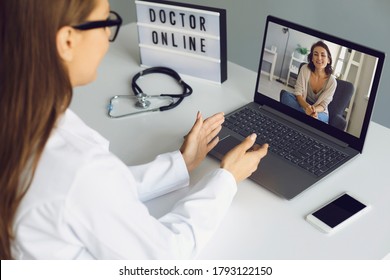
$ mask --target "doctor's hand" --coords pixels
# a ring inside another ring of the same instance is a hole
[[[187,167],[188,171],[190,172],[196,168],[206,156],[210,150],[214,148],[217,144],[219,140],[217,136],[221,129],[224,121],[224,113],[218,113],[204,120],[200,112],[198,112],[196,121],[192,128],[185,138],[184,142],[180,149]]]
[[[252,173],[256,171],[261,160],[268,152],[268,143],[261,146],[255,144],[255,142],[257,135],[253,134],[249,136],[241,143],[234,148],[225,155],[221,162],[221,168],[225,169],[232,173],[235,178],[237,183],[249,177]]]

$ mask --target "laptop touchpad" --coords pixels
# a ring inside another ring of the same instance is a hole
[[[222,156],[224,155],[237,145],[241,143],[239,140],[231,136],[229,136],[220,141],[214,149],[215,152]]]

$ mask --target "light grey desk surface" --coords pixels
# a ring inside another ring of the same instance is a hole
[[[248,179],[240,183],[238,192],[227,214],[216,233],[200,255],[198,259],[383,259],[390,251],[390,147],[390,130],[371,121],[364,153],[299,196],[290,201],[278,197]],[[71,107],[86,123],[110,140],[110,150],[130,166],[150,161],[158,154],[179,149],[184,136],[191,127],[199,109],[205,117],[220,111],[229,112],[252,100],[256,79],[256,73],[232,63],[228,62],[228,80],[221,85],[215,84],[190,77],[183,77],[194,89],[193,95],[185,99],[180,106],[170,111],[144,114],[117,120],[108,118],[106,108],[110,97],[117,94],[132,94],[130,83],[132,76],[140,71],[136,24],[130,24],[122,27],[116,42],[112,44],[98,71],[97,80],[91,84],[76,89]],[[347,227],[332,235],[323,234],[305,221],[305,216],[327,201],[344,191],[348,191],[370,202],[371,210]],[[168,211],[176,200],[184,196],[190,189],[186,188],[146,203],[152,215],[159,217]],[[166,77],[156,77],[153,84],[141,84],[146,93],[157,94],[181,91],[175,83]],[[207,172],[219,166],[217,161],[208,157],[197,170],[191,174],[191,184],[197,181]]]

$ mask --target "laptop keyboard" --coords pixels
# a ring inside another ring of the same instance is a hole
[[[227,117],[223,125],[228,128],[245,137],[253,133],[257,133],[258,137],[256,142],[260,144],[269,143],[269,151],[279,156],[317,176],[320,176],[331,168],[345,159],[347,155],[301,132],[295,130],[265,115],[258,111],[248,108],[243,109]]]

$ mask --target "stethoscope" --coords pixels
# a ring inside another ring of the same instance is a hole
[[[108,116],[112,118],[118,118],[149,112],[164,111],[172,109],[178,106],[185,98],[192,94],[193,90],[188,84],[183,81],[178,73],[172,69],[165,67],[152,67],[141,71],[134,76],[132,80],[131,86],[135,96],[123,95],[116,95],[111,98],[109,102],[108,109]],[[150,95],[145,94],[136,82],[141,77],[152,73],[156,73],[165,74],[171,77],[177,81],[181,85],[183,90],[181,94],[172,94]],[[135,112],[118,115],[113,115],[114,106],[114,102],[123,98],[135,98],[135,107],[140,110]],[[156,108],[150,108],[151,102],[154,99],[167,100],[170,104]]]

